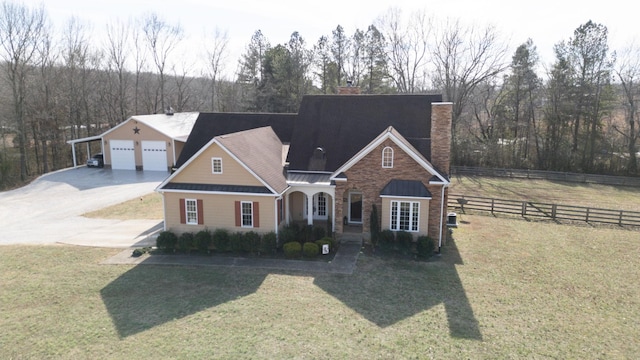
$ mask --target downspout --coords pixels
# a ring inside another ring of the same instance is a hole
[[[448,184],[444,184],[442,187],[441,192],[441,211],[440,222],[439,233],[438,250],[438,254],[440,254],[442,245],[443,229],[444,208],[445,199],[444,198],[445,189],[448,187]]]

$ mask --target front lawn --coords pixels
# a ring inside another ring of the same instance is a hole
[[[464,214],[465,224],[454,231],[455,240],[446,246],[441,257],[429,262],[389,260],[361,255],[354,275],[316,274],[233,267],[180,267],[103,265],[99,263],[121,250],[62,246],[0,246],[0,358],[86,358],[113,359],[204,358],[312,359],[429,358],[439,359],[552,358],[608,359],[636,357],[640,352],[640,249],[639,232],[537,223]]]

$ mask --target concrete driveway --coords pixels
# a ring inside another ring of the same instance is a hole
[[[164,172],[148,172],[100,169],[81,167],[74,169],[66,169],[44,175],[25,187],[0,193],[0,245],[15,244],[42,244],[61,243],[78,245],[108,247],[126,247],[154,244],[150,235],[162,229],[162,220],[113,220],[84,218],[82,214],[116,204],[151,193],[169,174]]]

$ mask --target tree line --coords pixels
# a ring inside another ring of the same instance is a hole
[[[203,54],[193,54],[207,66],[194,75],[194,65],[178,60],[177,52],[186,35],[180,24],[169,23],[152,12],[127,21],[115,20],[106,26],[106,39],[98,44],[91,39],[90,25],[74,17],[55,33],[43,7],[32,7],[5,1],[0,9],[0,52],[2,56],[0,90],[0,187],[17,185],[36,175],[71,165],[69,140],[98,134],[133,115],[171,111],[274,112],[297,112],[302,97],[307,94],[335,94],[339,86],[356,86],[365,94],[438,93],[453,104],[452,141],[452,164],[457,165],[508,167],[628,175],[638,175],[637,157],[640,122],[635,100],[639,95],[640,48],[633,44],[617,53],[609,49],[607,27],[590,21],[578,26],[571,37],[554,45],[555,60],[547,69],[541,64],[535,44],[529,39],[513,53],[493,26],[469,26],[453,19],[439,20],[419,11],[404,15],[399,9],[390,9],[364,29],[348,34],[341,25],[311,44],[295,31],[286,43],[273,45],[259,29],[253,34],[239,60],[229,59],[229,35],[218,30],[208,36]],[[224,69],[237,60],[234,76],[224,75]]]

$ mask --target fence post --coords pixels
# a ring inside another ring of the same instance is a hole
[[[524,217],[526,216],[527,204],[528,203],[524,202],[522,204],[522,216]]]
[[[494,212],[494,205],[495,199],[492,198],[491,201],[491,213],[493,216]]]
[[[587,208],[586,211],[586,220],[584,220],[588,223],[589,222],[590,208]]]
[[[621,210],[619,214],[619,226],[623,226],[622,225],[623,211]]]
[[[552,219],[554,220],[556,219],[557,205],[558,204],[552,204]]]

